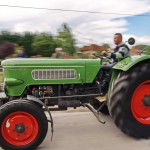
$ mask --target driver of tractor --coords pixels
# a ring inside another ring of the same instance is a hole
[[[104,74],[104,72],[107,72],[107,76],[104,77],[101,84],[101,93],[102,91],[101,95],[105,95],[106,94],[108,90],[109,84],[111,78],[112,72],[112,68],[118,61],[119,60],[130,56],[129,47],[125,44],[122,42],[122,35],[121,33],[117,33],[115,34],[114,35],[114,43],[116,46],[113,51],[113,52],[108,53],[107,51],[102,51],[101,55],[106,55],[111,58],[110,59],[109,63],[106,65],[102,65],[100,71],[100,73]]]

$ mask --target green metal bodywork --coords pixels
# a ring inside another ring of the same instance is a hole
[[[53,84],[75,84],[92,83],[100,68],[100,60],[98,59],[94,60],[90,59],[85,60],[85,59],[36,59],[10,59],[2,61],[2,65],[4,72],[4,80],[5,86],[7,93],[7,95],[14,96],[20,96],[28,85],[34,85]],[[47,80],[34,80],[32,76],[32,71],[37,70],[53,70],[51,69],[56,69],[61,70],[66,69],[64,70],[70,69],[74,69],[76,72],[76,78],[72,79],[67,79]]]
[[[22,59],[18,58],[20,59],[10,59],[2,61],[2,65],[4,72],[4,81],[6,92],[7,95],[12,96],[20,96],[28,85],[35,85],[56,84],[77,84],[92,83],[94,80],[100,69],[100,59]],[[76,77],[72,79],[57,79],[52,80],[48,79],[42,80],[37,80],[33,79],[32,72],[32,71],[37,70],[52,70],[54,69],[61,70],[65,69],[66,70],[72,69],[76,71]],[[133,67],[134,65],[139,63],[140,62],[145,60],[150,59],[150,58],[149,54],[145,56],[135,56],[126,58],[118,62],[113,68],[113,72],[111,81],[109,89],[111,88],[112,84],[112,83],[117,77],[120,71],[126,71]]]
[[[133,67],[134,65],[139,63],[140,62],[145,60],[150,59],[150,55],[138,55],[136,56],[128,57],[118,62],[113,68],[116,70],[116,69],[119,70],[126,71]]]

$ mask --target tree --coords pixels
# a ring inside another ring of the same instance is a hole
[[[34,34],[30,32],[25,32],[24,34],[20,36],[20,38],[18,42],[18,45],[24,48],[26,53],[27,53],[28,57],[29,56],[33,55],[33,50],[32,45],[35,34]]]
[[[55,41],[54,40],[51,34],[45,33],[40,33],[42,34],[38,34],[35,36],[32,44],[34,56],[35,55],[50,56],[51,56],[54,51],[56,47]]]
[[[146,48],[146,51],[149,56],[150,54],[150,46]]]
[[[0,34],[0,44],[5,43],[3,42],[7,42],[18,43],[20,36],[18,33],[12,33],[8,31],[1,31]]]
[[[110,45],[106,43],[105,43],[101,46],[103,46],[104,50],[108,50],[109,47],[110,49]]]
[[[142,50],[148,45],[136,45],[136,47],[141,50]]]
[[[15,49],[15,48],[14,44],[10,42],[7,42],[0,45],[0,58],[3,59],[8,56],[14,53]]]
[[[150,46],[148,45],[137,45],[136,47],[141,50],[143,50],[147,53],[146,54],[150,55]]]
[[[64,52],[66,52],[71,55],[73,55],[75,53],[76,49],[75,44],[75,40],[68,25],[65,23],[64,23],[58,31],[58,36],[56,37],[56,41],[57,47],[61,47],[62,48]]]
[[[106,43],[104,43],[104,45],[103,43],[101,47],[97,52],[98,55],[101,55],[102,51],[108,51],[108,50],[110,47],[110,45]]]

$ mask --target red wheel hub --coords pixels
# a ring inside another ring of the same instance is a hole
[[[137,121],[138,121],[143,124],[150,125],[150,108],[149,104],[147,107],[144,103],[144,101],[145,97],[149,96],[150,99],[150,80],[149,80],[147,81],[146,81],[140,84],[136,89],[132,97],[131,104],[131,108],[133,115]]]
[[[26,112],[19,111],[10,114],[6,117],[2,123],[1,130],[3,138],[10,144],[17,146],[21,146],[26,145],[32,142],[36,137],[38,133],[39,128],[38,123],[35,117],[32,115]]]

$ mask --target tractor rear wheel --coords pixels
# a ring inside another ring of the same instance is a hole
[[[3,100],[0,99],[0,108],[3,104]]]
[[[35,149],[44,139],[47,133],[48,128],[48,124],[46,116],[43,110],[33,103],[26,100],[14,100],[3,105],[0,109],[0,145],[3,149],[12,150],[20,150]]]
[[[140,64],[131,69],[127,72],[122,73],[122,75],[118,78],[116,80],[111,90],[110,97],[108,101],[108,105],[109,111],[115,123],[121,130],[129,135],[133,136],[137,138],[150,138],[150,63],[146,62],[144,62]]]

